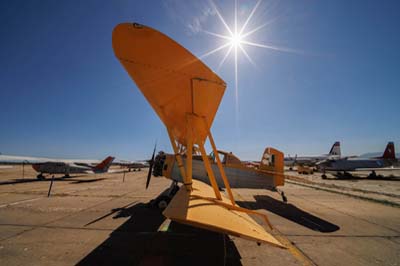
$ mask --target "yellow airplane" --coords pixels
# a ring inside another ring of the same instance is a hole
[[[278,190],[277,186],[283,186],[285,177],[284,172],[284,166],[283,153],[273,148],[267,147],[262,155],[260,162],[243,162],[231,152],[218,150],[217,153],[211,152],[208,157],[218,185],[221,189],[225,187],[223,177],[219,172],[217,159],[220,160],[229,182],[231,188],[270,189],[268,190],[276,191],[281,195],[284,202],[288,201],[283,191]],[[148,178],[146,184],[146,189],[150,183],[151,171],[155,177],[162,176],[171,179],[176,183],[184,182],[183,178],[180,174],[179,167],[174,154],[166,154],[161,151],[155,159],[153,166],[154,172],[150,166]],[[210,184],[210,181],[200,153],[197,150],[193,151],[192,178]],[[155,201],[155,205],[161,208],[166,207],[171,197],[176,190],[172,185],[169,193],[164,194]],[[186,158],[185,154],[182,155],[184,162]]]
[[[170,220],[255,241],[259,243],[267,243],[278,247],[285,248],[282,244],[249,216],[249,214],[259,215],[269,224],[268,218],[264,214],[240,207],[236,204],[223,166],[219,156],[215,156],[215,162],[229,197],[222,196],[211,164],[204,147],[207,137],[215,154],[218,154],[210,129],[226,87],[225,82],[196,57],[183,47],[167,36],[149,27],[135,23],[124,23],[116,26],[113,31],[112,42],[114,53],[166,127],[183,184],[162,214]],[[193,179],[193,150],[199,151],[211,185]]]

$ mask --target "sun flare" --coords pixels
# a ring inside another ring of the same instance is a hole
[[[238,54],[242,53],[252,65],[256,67],[256,65],[247,52],[245,48],[249,46],[267,49],[281,52],[298,53],[298,51],[291,49],[271,45],[263,44],[248,40],[248,37],[276,20],[273,19],[251,29],[246,29],[254,14],[263,0],[258,0],[257,2],[243,24],[238,27],[238,20],[237,16],[238,12],[237,7],[237,0],[234,1],[234,25],[229,27],[213,0],[209,0],[217,16],[225,28],[226,32],[225,34],[217,33],[202,29],[202,32],[212,36],[220,38],[225,40],[225,43],[218,47],[203,54],[200,58],[204,58],[222,50],[227,49],[219,64],[218,71],[222,66],[230,54],[233,53],[234,59],[235,97],[236,113],[238,117],[238,105],[239,101],[238,82]]]

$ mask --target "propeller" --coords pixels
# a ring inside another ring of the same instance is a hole
[[[146,182],[146,189],[148,188],[152,174],[154,164],[155,154],[157,144],[156,142],[154,148],[153,152],[152,157],[149,163],[149,170]]]

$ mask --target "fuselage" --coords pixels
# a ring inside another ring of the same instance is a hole
[[[273,189],[278,185],[273,181],[275,180],[272,174],[268,174],[259,170],[254,169],[246,167],[231,166],[227,165],[224,169],[229,181],[231,188],[242,188],[265,189]],[[193,174],[192,172],[193,179],[199,180],[205,183],[210,184],[208,176],[202,160],[193,160]],[[225,186],[222,178],[219,171],[217,164],[213,163],[211,165],[214,174],[219,187],[224,188]],[[179,182],[183,182],[182,178],[179,171],[178,165],[175,163],[172,172],[173,179]]]
[[[314,165],[319,162],[324,160],[331,159],[340,158],[340,155],[327,155],[323,156],[313,156],[293,157],[285,157],[284,160],[284,165],[287,166],[295,166],[296,164],[305,165]]]
[[[372,159],[351,158],[347,158],[349,159],[330,160],[324,161],[318,164],[318,168],[322,170],[329,171],[354,171],[360,169],[366,169],[379,168],[388,167],[392,165],[392,164],[389,160],[379,159],[370,158]]]
[[[87,166],[73,164],[60,162],[45,162],[47,163],[42,163],[32,164],[33,169],[38,172],[40,173],[57,174],[66,174],[64,175],[79,173],[86,173],[93,172],[91,167]]]
[[[273,148],[266,148],[261,161],[257,168],[248,166],[231,153],[218,151],[221,159],[221,164],[227,177],[230,187],[235,188],[274,189],[278,186],[284,186],[283,161],[283,153]],[[163,176],[174,180],[178,182],[184,182],[177,162],[174,155],[166,155],[164,159],[158,160],[156,157],[156,165],[154,170],[155,176]],[[202,156],[193,156],[192,167],[192,178],[201,181],[210,185],[210,181]],[[214,176],[219,187],[224,188],[225,186],[216,160],[216,156],[212,153],[208,158],[210,162],[211,169]],[[183,165],[187,165],[185,156],[183,159]]]

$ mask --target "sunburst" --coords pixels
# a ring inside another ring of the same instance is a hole
[[[217,6],[212,0],[210,0],[211,5],[219,19],[226,29],[226,34],[221,34],[202,29],[204,33],[226,40],[226,42],[222,45],[212,50],[207,52],[200,57],[203,58],[222,50],[227,49],[217,68],[220,69],[233,50],[234,60],[235,94],[236,111],[238,112],[238,52],[240,50],[250,63],[255,66],[254,62],[246,51],[245,46],[250,46],[267,49],[284,52],[296,52],[295,50],[254,42],[247,40],[249,36],[255,33],[269,24],[268,22],[254,28],[246,31],[246,28],[256,12],[262,1],[260,0],[256,3],[243,25],[238,29],[237,6],[237,0],[235,0],[234,17],[234,23],[233,27],[228,26]]]

